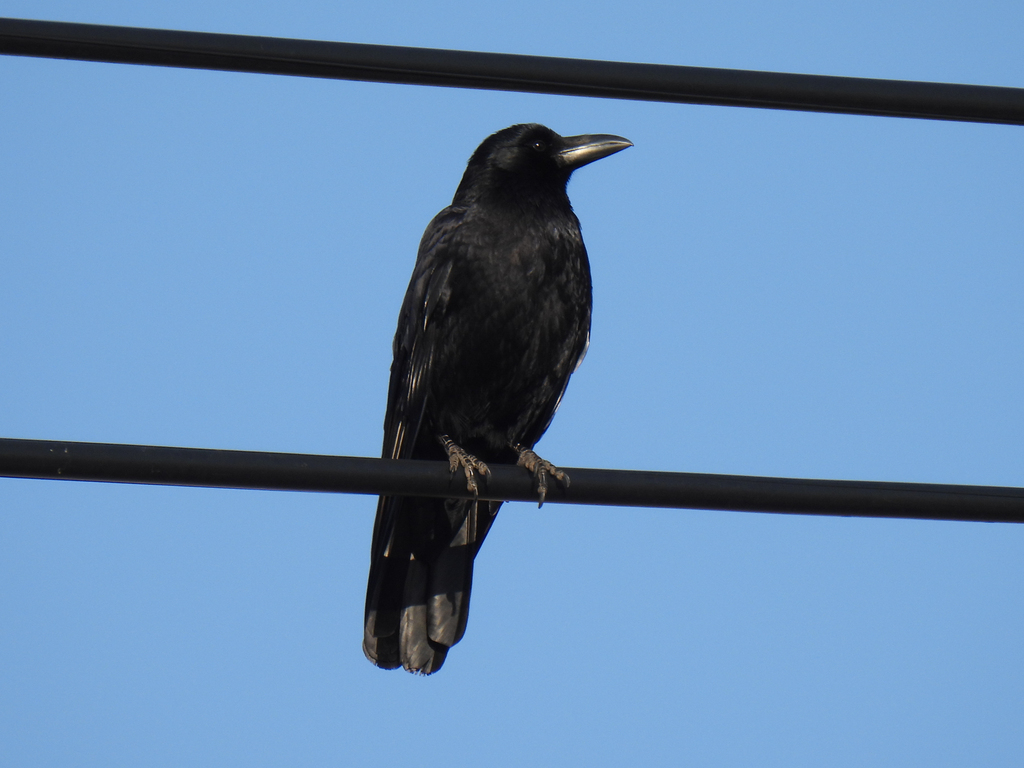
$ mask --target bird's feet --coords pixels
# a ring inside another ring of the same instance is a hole
[[[532,450],[515,444],[512,448],[520,454],[516,465],[524,467],[536,478],[539,497],[538,507],[542,506],[545,500],[547,491],[547,479],[548,475],[554,476],[564,487],[570,486],[570,480],[567,474],[548,461],[540,457]]]
[[[474,472],[486,477],[491,473],[486,463],[465,451],[451,440],[447,435],[439,435],[438,440],[448,455],[450,471],[453,475],[459,467],[463,467],[467,480],[467,488],[476,497],[478,493],[478,486]]]

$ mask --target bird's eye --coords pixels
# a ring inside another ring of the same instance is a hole
[[[548,147],[547,143],[541,140],[535,140],[531,145],[532,149],[540,153],[542,153],[546,151]]]

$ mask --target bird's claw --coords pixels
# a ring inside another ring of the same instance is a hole
[[[537,479],[537,489],[539,497],[538,508],[542,507],[546,497],[547,489],[547,479],[548,475],[554,476],[564,487],[570,486],[570,478],[567,474],[548,461],[542,458],[530,449],[514,446],[519,453],[517,465],[524,467]]]
[[[448,455],[450,471],[452,475],[462,466],[467,480],[467,488],[476,498],[478,494],[478,486],[474,472],[486,477],[491,474],[487,464],[464,450],[456,444],[446,435],[439,435],[438,439]]]

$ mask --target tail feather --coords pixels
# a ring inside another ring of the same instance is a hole
[[[405,586],[404,598],[399,635],[400,656],[403,667],[408,671],[425,674],[430,674],[440,668],[444,658],[443,652],[439,659],[435,658],[435,644],[430,641],[427,630],[428,613],[427,602],[427,587],[430,577],[430,567],[420,560],[412,559],[409,564]]]
[[[467,620],[472,581],[477,513],[475,503],[445,500],[445,509],[450,517],[461,512],[462,522],[450,544],[439,553],[431,568],[430,581],[427,599],[427,626],[430,639],[447,647],[451,647],[461,639]]]
[[[428,554],[414,553],[408,545],[410,526],[399,499],[382,499],[377,515],[386,510],[394,516],[389,531],[378,518],[367,595],[363,648],[368,659],[379,667],[391,669],[401,666],[413,673],[431,674],[442,667],[449,648],[463,639],[467,623],[475,555],[501,503],[448,500],[442,502],[444,519],[462,523],[445,546]],[[386,534],[388,542],[375,540]]]

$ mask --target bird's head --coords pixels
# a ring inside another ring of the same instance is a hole
[[[543,185],[563,190],[572,172],[582,166],[632,146],[631,142],[619,136],[599,134],[564,137],[541,124],[519,124],[499,131],[486,138],[472,155],[456,196],[469,193],[481,184]]]

